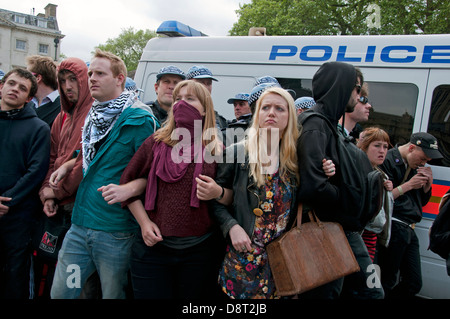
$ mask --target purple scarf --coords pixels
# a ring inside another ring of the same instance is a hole
[[[182,100],[173,105],[173,114],[176,128],[173,134],[177,133],[184,138],[173,147],[172,147],[163,142],[156,143],[153,148],[153,159],[148,178],[145,201],[145,210],[154,210],[156,201],[157,191],[157,177],[166,182],[171,183],[179,181],[185,174],[190,163],[195,162],[195,166],[192,183],[190,206],[198,209],[200,202],[196,194],[197,186],[196,177],[200,175],[203,167],[203,161],[202,157],[204,148],[201,140],[203,117],[195,107]],[[194,133],[195,122],[201,123],[200,129],[196,137]],[[189,149],[190,153],[186,154]],[[190,135],[186,135],[188,131]]]

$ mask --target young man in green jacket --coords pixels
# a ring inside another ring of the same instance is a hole
[[[97,270],[100,278],[103,298],[112,299],[125,298],[125,292],[128,281],[127,277],[131,247],[138,225],[128,210],[122,209],[120,203],[109,204],[102,194],[103,185],[118,184],[122,173],[131,158],[145,139],[152,134],[160,126],[149,107],[138,100],[134,92],[124,90],[126,75],[126,67],[122,60],[113,54],[97,50],[89,67],[89,87],[92,96],[95,100],[85,122],[82,134],[82,150],[75,161],[82,161],[83,177],[78,190],[72,214],[72,225],[65,238],[60,252],[51,293],[51,298],[62,299],[78,298],[88,277]]]

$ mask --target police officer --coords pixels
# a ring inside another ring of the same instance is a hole
[[[177,84],[186,78],[184,72],[177,67],[170,65],[160,69],[156,77],[156,82],[154,86],[157,98],[156,100],[151,102],[145,103],[150,106],[154,114],[161,124],[161,126],[166,119],[169,111],[172,105],[172,94],[174,89]]]

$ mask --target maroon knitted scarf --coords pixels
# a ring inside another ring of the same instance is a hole
[[[153,159],[147,182],[145,205],[145,210],[154,210],[156,201],[157,191],[157,177],[166,182],[171,183],[177,182],[184,176],[189,165],[194,162],[195,166],[192,184],[190,206],[198,208],[200,203],[196,193],[197,184],[196,179],[201,173],[203,166],[203,147],[201,138],[203,123],[203,118],[199,111],[193,106],[182,100],[173,105],[173,114],[176,128],[172,135],[176,134],[183,137],[174,147],[170,146],[163,142],[156,143],[153,150]]]

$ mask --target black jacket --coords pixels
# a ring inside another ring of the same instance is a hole
[[[227,127],[222,130],[222,134],[224,143],[227,147],[244,139],[246,135],[246,130],[250,127],[252,118],[252,114],[242,115],[239,119],[235,119],[227,122]]]
[[[0,170],[0,196],[11,197],[12,200],[3,204],[10,207],[9,212],[3,218],[19,214],[25,217],[29,217],[39,207],[40,203],[38,192],[42,182],[46,175],[49,166],[50,146],[50,129],[48,125],[37,117],[36,112],[31,104],[27,104],[23,109],[13,115],[9,115],[5,112],[0,112],[0,157],[1,161]]]
[[[421,222],[422,216],[422,207],[427,204],[431,196],[431,189],[426,194],[421,187],[420,189],[414,189],[407,192],[403,195],[398,197],[394,202],[393,217],[403,221],[409,224]],[[397,146],[388,151],[387,155],[384,162],[380,167],[388,176],[392,182],[394,188],[400,185],[406,172],[406,168]],[[418,172],[412,169],[406,181],[411,179]]]
[[[342,209],[339,189],[340,181],[340,170],[336,139],[334,134],[326,122],[318,117],[311,117],[302,127],[302,131],[297,144],[297,150],[299,163],[300,183],[298,193],[298,199],[307,207],[313,208],[320,219],[324,221],[333,221],[340,222],[344,229],[353,229],[355,225],[350,225],[346,218],[341,218],[345,213]],[[311,109],[324,115],[336,128],[340,118],[344,115],[346,106],[357,81],[356,70],[352,65],[340,62],[329,62],[322,65],[312,79],[313,97],[317,104]],[[324,158],[332,160],[336,167],[336,175],[329,179],[325,174],[322,168],[322,162]],[[301,113],[299,119],[303,118]]]
[[[217,184],[229,189],[233,189],[233,202],[230,208],[225,206],[214,200],[212,204],[215,217],[225,238],[229,231],[234,225],[239,224],[246,232],[251,239],[253,233],[256,219],[256,215],[253,213],[253,209],[260,207],[259,194],[257,186],[249,175],[249,166],[248,157],[245,153],[244,146],[244,141],[230,146],[226,149],[223,162],[218,165],[216,180]],[[287,229],[291,226],[297,214],[296,197],[294,190],[291,205],[290,219]]]
[[[55,101],[47,103],[41,106],[36,109],[36,113],[39,118],[48,124],[51,128],[55,119],[60,112],[61,111],[61,107],[60,96],[58,96],[55,100]],[[31,102],[29,103],[33,104],[35,103]]]
[[[149,105],[155,116],[158,120],[161,126],[167,118],[168,116],[168,112],[161,108],[161,107],[158,101],[157,100],[155,101],[144,103],[148,105]]]

